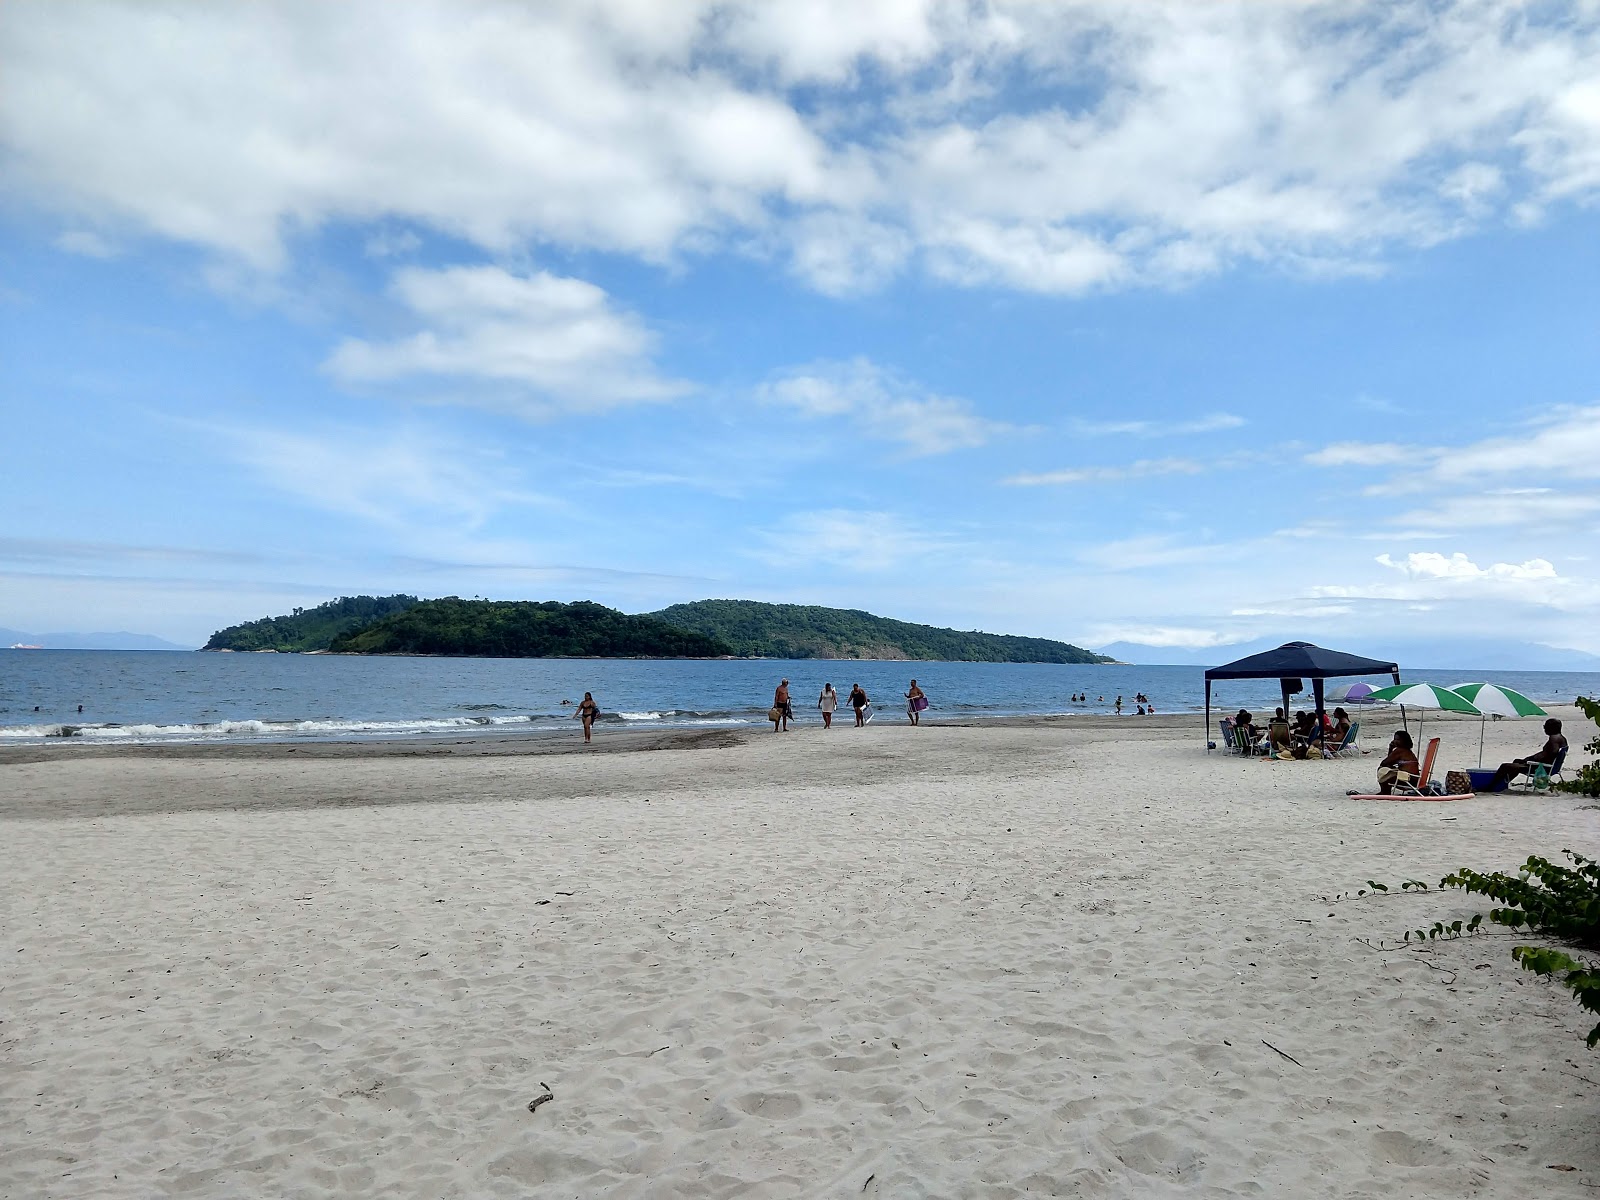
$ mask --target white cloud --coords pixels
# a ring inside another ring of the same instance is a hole
[[[1312,465],[1327,467],[1357,466],[1373,468],[1430,462],[1433,455],[1416,447],[1389,443],[1340,442],[1331,444],[1305,456],[1305,461]]]
[[[1169,422],[1153,420],[1138,420],[1105,422],[1073,421],[1072,430],[1081,436],[1122,436],[1142,438],[1152,438],[1170,436],[1185,436],[1236,429],[1248,424],[1245,419],[1235,414],[1219,412],[1188,421]]]
[[[1244,639],[1237,634],[1202,628],[1155,625],[1127,625],[1109,624],[1094,627],[1093,636],[1088,639],[1091,645],[1102,646],[1117,642],[1124,642],[1157,647],[1193,649],[1202,649],[1238,643]]]
[[[1532,559],[1520,564],[1495,563],[1481,568],[1459,551],[1447,557],[1435,552],[1412,552],[1402,560],[1396,560],[1386,553],[1378,556],[1376,560],[1379,564],[1413,578],[1438,579],[1478,579],[1545,580],[1554,579],[1557,573],[1552,563],[1543,559]]]
[[[61,233],[54,241],[54,245],[60,250],[79,256],[101,259],[116,258],[120,252],[117,247],[95,232],[84,230],[72,230]]]
[[[776,567],[799,568],[824,564],[862,572],[887,571],[947,550],[953,545],[948,539],[919,528],[890,513],[836,509],[793,514],[760,535],[762,545],[755,553]]]
[[[759,388],[759,395],[769,403],[781,405],[811,418],[846,420],[872,438],[899,443],[912,455],[929,455],[980,446],[1011,427],[977,416],[965,400],[929,393],[895,373],[861,358],[844,362],[821,362],[787,372]]]
[[[1119,482],[1124,480],[1166,475],[1194,475],[1207,471],[1214,465],[1183,458],[1144,459],[1123,465],[1086,466],[1042,473],[1020,474],[1006,478],[1001,482],[1013,486],[1049,486],[1104,482]]]
[[[725,247],[781,257],[825,291],[876,285],[911,263],[958,284],[1057,292],[1188,280],[1252,260],[1310,272],[1373,271],[1392,248],[1433,244],[1494,222],[1537,220],[1552,203],[1591,203],[1600,192],[1600,9],[1587,0],[1536,6],[1391,0],[1230,5],[1154,0],[1142,4],[808,0],[652,4],[629,0],[557,0],[536,4],[353,1],[275,5],[16,4],[0,7],[0,128],[11,194],[101,227],[153,233],[275,268],[298,236],[333,222],[391,221],[505,252],[545,244],[615,251],[656,261]]]
[[[507,506],[551,506],[559,503],[523,489],[512,471],[494,454],[452,444],[426,431],[403,431],[375,440],[369,431],[331,428],[315,432],[283,432],[260,428],[210,427],[209,431],[232,457],[248,466],[269,484],[305,503],[340,516],[353,517],[407,533],[428,528],[477,529]]]
[[[346,381],[387,381],[418,375],[489,381],[530,389],[536,400],[518,407],[544,414],[552,402],[575,401],[589,408],[666,398],[683,393],[686,385],[657,377],[649,360],[655,338],[636,317],[615,311],[603,290],[585,281],[548,274],[515,275],[497,267],[457,267],[439,270],[408,268],[395,275],[392,291],[407,310],[425,326],[419,333],[396,341],[376,343],[351,338],[340,344],[328,361],[328,370]]]

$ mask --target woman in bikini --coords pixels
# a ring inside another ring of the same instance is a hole
[[[577,709],[577,714],[582,724],[584,740],[587,744],[592,741],[592,727],[600,711],[597,703],[589,692],[585,692],[584,697]]]

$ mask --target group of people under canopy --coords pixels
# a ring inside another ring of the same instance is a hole
[[[1249,745],[1263,753],[1302,759],[1310,757],[1334,756],[1335,750],[1344,744],[1353,727],[1351,717],[1343,707],[1336,707],[1331,715],[1325,712],[1313,714],[1304,710],[1297,712],[1292,720],[1287,717],[1284,708],[1278,708],[1264,730],[1254,723],[1254,714],[1242,708],[1231,720],[1235,735],[1242,733]]]
[[[1212,685],[1215,680],[1277,678],[1280,682],[1283,702],[1265,731],[1266,747],[1287,749],[1293,758],[1322,757],[1341,743],[1351,724],[1345,709],[1336,707],[1331,718],[1324,708],[1325,680],[1332,678],[1389,674],[1398,685],[1401,677],[1397,663],[1366,658],[1296,641],[1205,671],[1205,726],[1209,743]],[[1539,766],[1551,767],[1563,757],[1568,747],[1559,720],[1552,718],[1545,722],[1546,743],[1535,753],[1500,764],[1487,790],[1503,790],[1517,775],[1530,774]],[[1390,795],[1397,782],[1415,782],[1421,770],[1409,731],[1397,730],[1379,767],[1380,794]],[[1315,711],[1298,713],[1294,726],[1285,719],[1292,695],[1303,693],[1304,681],[1311,680]],[[1243,723],[1253,743],[1259,734],[1248,711],[1243,709],[1232,721],[1236,729]]]

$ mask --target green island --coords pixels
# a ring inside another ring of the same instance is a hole
[[[208,651],[264,652],[325,652],[337,636],[421,603],[416,596],[398,594],[383,597],[365,596],[341,597],[308,609],[296,607],[289,615],[263,618],[228,627],[213,633],[202,649]]]
[[[586,600],[569,604],[553,602],[463,600],[453,597],[422,602],[335,637],[328,648],[331,653],[506,657],[697,658],[729,656],[728,646],[702,634],[677,628],[647,616],[632,616]]]
[[[423,601],[408,595],[345,597],[280,617],[269,617],[217,631],[203,649],[212,650],[487,657],[740,657],[800,659],[864,659],[1087,664],[1113,661],[1071,644],[1045,639],[952,630],[888,619],[857,610],[736,600],[709,600],[672,606],[655,613],[631,615],[588,601],[570,603],[447,598]]]
[[[858,610],[740,600],[706,600],[672,606],[648,615],[672,625],[694,631],[728,644],[738,656],[795,659],[872,659],[1077,664],[1109,663],[1113,660],[1067,643],[1039,638],[961,631],[899,621]]]

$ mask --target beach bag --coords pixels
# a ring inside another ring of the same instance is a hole
[[[769,709],[768,716],[768,720],[775,723],[779,722],[782,717],[782,713],[780,709],[775,706]]]
[[[926,697],[920,696],[912,700],[911,705],[912,710],[916,712],[921,712],[925,710],[929,707],[929,703]]]
[[[1445,789],[1449,795],[1465,795],[1474,791],[1469,775],[1463,770],[1451,770],[1446,773]]]

